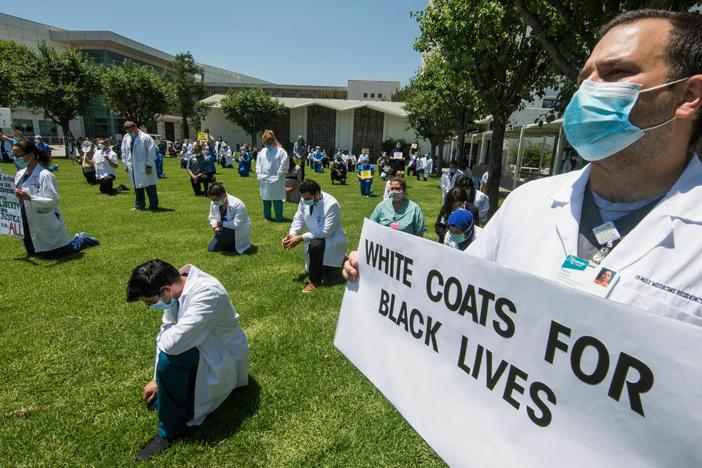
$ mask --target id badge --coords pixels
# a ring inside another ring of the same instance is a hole
[[[390,227],[393,229],[398,230],[400,226],[399,227],[399,223],[395,222],[394,222],[390,224]]]
[[[615,242],[621,238],[621,236],[613,222],[610,221],[608,222],[596,227],[592,230],[600,246],[604,246],[610,242]]]
[[[579,257],[572,255],[568,255],[556,274],[553,279],[558,283],[605,298],[608,296],[618,281],[620,276],[617,272]]]

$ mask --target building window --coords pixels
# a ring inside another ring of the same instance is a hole
[[[542,102],[542,108],[554,108],[557,104],[557,99],[555,98],[544,98]]]
[[[370,97],[371,95],[371,98],[375,98],[375,93],[371,93]]]
[[[378,93],[378,98],[382,98],[383,97],[382,93]]]
[[[368,93],[363,93],[363,97],[366,98],[368,98]]]

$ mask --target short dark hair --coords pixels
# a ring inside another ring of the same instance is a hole
[[[222,183],[218,182],[214,182],[209,188],[208,193],[209,196],[215,196],[219,197],[223,196],[226,192],[226,191]]]
[[[304,179],[300,185],[299,190],[300,194],[305,193],[309,194],[314,195],[321,193],[321,188],[319,184],[315,180],[309,179]]]
[[[666,50],[666,54],[669,65],[668,81],[673,81],[702,73],[702,16],[692,13],[650,9],[643,9],[623,12],[602,27],[599,31],[600,38],[615,27],[624,24],[628,24],[647,19],[658,19],[667,20],[672,26]],[[699,112],[693,124],[693,128],[688,146],[693,146],[702,134],[702,119]]]
[[[37,160],[41,165],[46,166],[49,164],[49,158],[48,154],[44,151],[39,149],[33,141],[27,140],[16,141],[12,146],[14,147],[18,147],[23,154],[34,154]]]
[[[399,182],[403,191],[406,191],[407,188],[406,181],[404,178],[398,177],[393,177],[390,182]]]
[[[127,302],[134,302],[138,300],[142,297],[151,297],[160,294],[160,290],[163,286],[167,286],[177,282],[180,276],[179,272],[175,267],[168,263],[158,259],[153,259],[142,264],[134,268],[129,279],[127,287]]]
[[[458,162],[457,161],[452,159],[452,160],[449,161],[449,167],[452,164],[456,166],[458,166]]]

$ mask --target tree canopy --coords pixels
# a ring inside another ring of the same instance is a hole
[[[28,57],[29,49],[25,46],[9,40],[0,40],[0,57],[3,57],[0,61],[0,106],[7,107],[11,107],[17,104],[20,100],[22,96],[22,90],[24,87],[18,72],[25,63]]]
[[[205,89],[202,81],[204,70],[195,61],[191,52],[177,54],[168,73],[168,77],[172,84],[176,102],[176,108],[182,118],[182,125],[184,134],[184,138],[189,138],[189,133],[188,118],[196,117],[196,103],[205,96]]]
[[[126,61],[120,66],[113,66],[106,69],[102,72],[103,95],[106,103],[121,119],[131,120],[140,125],[168,112],[173,106],[175,102],[175,95],[172,85],[164,79],[150,66],[136,64],[130,61]]]
[[[241,127],[252,139],[252,145],[255,145],[256,135],[266,129],[272,126],[277,119],[284,115],[285,111],[285,107],[277,100],[269,96],[261,88],[252,88],[231,92],[221,100],[221,108],[226,118]]]

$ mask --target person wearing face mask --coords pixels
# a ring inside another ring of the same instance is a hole
[[[91,162],[95,170],[95,175],[100,185],[100,193],[111,195],[116,195],[118,191],[113,188],[113,183],[116,177],[114,169],[118,167],[118,158],[116,154],[109,145],[109,140],[103,139],[99,139]],[[123,185],[119,187],[126,189]]]
[[[455,182],[459,177],[465,174],[457,168],[457,163],[454,159],[449,162],[449,166],[448,170],[443,173],[440,179],[440,184],[442,196],[442,200],[445,199],[447,192],[455,186]]]
[[[279,222],[283,221],[283,204],[282,202],[285,198],[285,190],[286,174],[288,170],[288,155],[277,140],[272,130],[265,130],[262,135],[262,141],[265,146],[260,152],[256,161],[256,171],[260,189],[260,195],[263,202],[263,213],[266,220],[273,220],[271,213],[271,203],[275,212],[275,221]]]
[[[402,178],[396,177],[391,180],[390,187],[390,198],[384,200],[377,205],[371,214],[370,219],[379,224],[411,234],[423,237],[426,227],[423,213],[420,206],[406,197],[406,181]]]
[[[455,187],[448,192],[437,217],[434,227],[439,242],[443,244],[448,228],[448,218],[453,212],[459,209],[466,209],[471,212],[474,222],[479,215],[476,207],[469,203],[469,194],[465,188],[461,187]]]
[[[472,177],[468,176],[459,176],[455,182],[455,187],[464,189],[468,194],[468,199],[466,208],[474,214],[474,221],[476,226],[483,225],[488,221],[490,203],[489,202],[489,198],[482,192],[476,189]]]
[[[250,174],[252,157],[249,148],[248,144],[244,144],[241,149],[241,152],[238,163],[238,172],[241,177],[249,177]]]
[[[356,168],[357,179],[359,179],[361,195],[363,197],[370,197],[372,192],[371,189],[375,172],[375,168],[371,163],[367,153],[368,149],[364,148],[361,155],[359,157],[359,162]]]
[[[457,209],[449,215],[447,223],[448,230],[443,242],[446,246],[463,251],[465,251],[474,239],[474,219],[472,213],[465,209]]]
[[[336,199],[322,190],[316,181],[308,179],[303,181],[300,187],[301,199],[288,234],[281,240],[282,246],[287,250],[295,247],[304,241],[305,247],[306,266],[309,276],[309,282],[302,291],[308,293],[313,291],[322,283],[325,272],[328,276],[332,271],[341,267],[344,260],[346,247],[346,235],[341,223],[340,206]],[[302,234],[305,227],[309,231]]]
[[[126,133],[122,141],[121,154],[125,169],[135,189],[135,202],[133,210],[145,210],[145,195],[148,196],[149,202],[148,211],[158,211],[157,176],[155,168],[157,149],[152,137],[138,129],[136,123],[132,121],[125,121],[123,127]]]
[[[206,159],[203,153],[204,142],[198,141],[193,145],[192,154],[188,162],[187,168],[191,183],[195,196],[207,196],[210,180],[207,171],[208,167]]]
[[[81,143],[77,145],[77,154],[75,158],[75,161],[80,164],[84,176],[88,184],[94,185],[98,183],[92,161],[96,148],[90,140],[86,138]]]
[[[241,200],[227,193],[223,185],[218,181],[210,186],[208,193],[211,202],[208,220],[215,235],[208,247],[208,251],[213,252],[218,251],[243,253],[251,246],[250,237],[251,223],[246,206]]]
[[[702,268],[696,260],[702,248],[702,162],[692,149],[702,133],[702,41],[702,16],[658,9],[623,12],[602,28],[599,39],[580,73],[581,85],[564,111],[563,128],[569,143],[588,164],[582,169],[524,184],[510,194],[467,252],[500,265],[549,279],[556,276],[569,254],[617,274],[619,279],[607,293],[607,299],[645,311],[702,326]],[[358,273],[356,258],[350,255],[345,274],[353,280]],[[678,293],[659,289],[654,285],[665,285]]]
[[[154,259],[135,267],[128,281],[126,294],[128,302],[140,301],[163,314],[160,329],[156,339],[156,354],[154,378],[144,386],[143,398],[149,409],[158,410],[158,432],[136,456],[141,461],[149,459],[168,449],[173,441],[181,437],[187,426],[200,426],[207,416],[221,405],[234,389],[248,384],[248,341],[239,324],[239,317],[224,287],[217,279],[192,265],[187,265],[179,270],[163,260]]]
[[[27,141],[14,143],[12,151],[15,156],[23,159],[26,166],[15,174],[15,195],[21,201],[20,205],[24,237],[23,243],[28,256],[36,255],[40,257],[52,259],[74,254],[86,248],[99,245],[99,241],[85,232],[78,233],[72,238],[68,235],[58,203],[59,199],[55,178],[51,172],[45,169],[49,162],[47,155],[37,148],[33,142]]]

